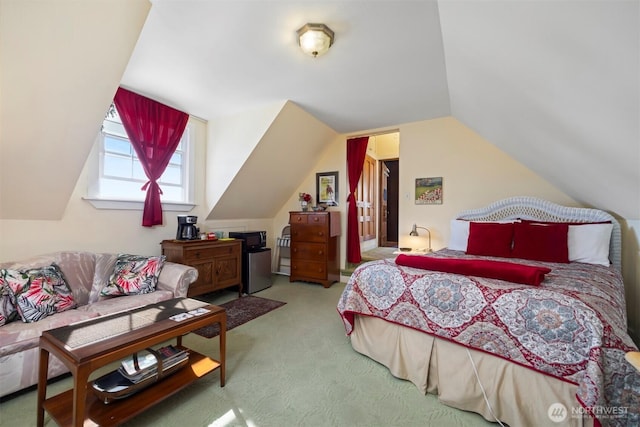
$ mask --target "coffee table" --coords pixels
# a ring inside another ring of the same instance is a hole
[[[104,426],[121,424],[214,370],[220,367],[220,387],[225,386],[226,312],[224,308],[187,298],[177,298],[125,312],[118,313],[43,332],[39,342],[40,348],[39,373],[37,404],[37,426],[42,427],[44,423],[44,410],[48,412],[54,421],[63,426],[99,425]],[[215,360],[189,349],[189,362],[187,366],[129,397],[113,401],[108,404],[103,403],[93,391],[89,380],[90,376],[96,369],[125,358],[135,353],[175,338],[177,347],[182,348],[182,336],[197,329],[217,322],[220,326],[219,345],[219,360]],[[73,388],[55,396],[47,398],[47,373],[50,354],[54,355],[70,370],[73,377]],[[171,316],[201,307],[210,310],[204,314],[179,321],[171,320]]]

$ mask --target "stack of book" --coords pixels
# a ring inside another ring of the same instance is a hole
[[[162,371],[160,376],[169,374],[187,364],[188,360],[188,352],[182,349],[178,349],[173,346],[169,345],[153,351],[156,355],[146,351],[137,354],[138,363],[136,368],[133,355],[122,361],[119,368],[93,381],[92,385],[95,392],[107,403],[114,399],[119,399],[130,395],[155,382],[158,378],[158,360],[156,356],[162,360]]]

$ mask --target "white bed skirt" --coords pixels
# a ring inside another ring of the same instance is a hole
[[[463,410],[479,413],[487,420],[494,421],[496,417],[511,427],[524,426],[593,426],[593,418],[581,414],[580,405],[575,398],[577,386],[536,372],[480,351],[470,350],[460,345],[373,317],[356,315],[354,329],[351,335],[351,343],[355,350],[386,366],[394,376],[413,382],[421,392],[435,394],[443,404]],[[558,403],[563,404],[566,409],[566,420],[553,422],[548,413],[550,406]],[[481,383],[495,416],[489,411],[469,356],[473,359]]]

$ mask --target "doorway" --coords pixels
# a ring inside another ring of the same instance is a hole
[[[387,248],[397,247],[399,238],[399,132],[396,130],[369,136],[363,167],[356,190],[354,194],[356,201],[359,239],[362,253],[379,247]]]
[[[380,209],[379,214],[380,221],[378,246],[383,247],[398,247],[399,193],[399,159],[392,159],[380,160],[380,190],[379,194],[380,198],[379,205]]]

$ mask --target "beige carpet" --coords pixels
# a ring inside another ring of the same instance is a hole
[[[390,258],[395,258],[397,255],[393,253],[399,249],[396,247],[378,247],[371,250],[363,252],[361,254],[362,261],[359,264],[347,263],[345,269],[341,270],[341,275],[347,277],[351,275],[357,266],[365,262],[374,260]]]
[[[483,426],[492,425],[476,414],[461,411],[439,404],[435,396],[421,394],[412,383],[394,378],[386,368],[352,349],[336,310],[337,303],[345,284],[337,283],[328,289],[316,284],[287,282],[289,277],[274,275],[274,286],[254,295],[286,302],[284,306],[231,330],[227,335],[227,385],[219,388],[219,373],[212,373],[129,422],[126,426],[183,427],[206,426],[282,427],[297,426],[319,427],[330,426],[404,427],[445,426]],[[0,404],[0,426],[35,426],[36,392],[32,391]],[[190,334],[184,340],[186,344],[203,353],[217,355],[219,341]],[[71,381],[67,378],[50,386],[50,394],[69,388]],[[235,291],[220,292],[219,304],[238,297]],[[45,426],[55,426],[50,418],[46,417]]]

